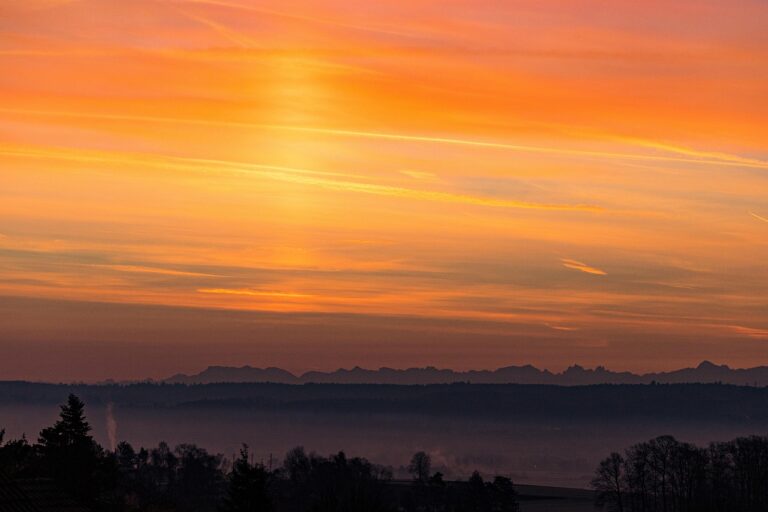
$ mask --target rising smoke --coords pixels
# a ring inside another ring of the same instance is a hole
[[[110,451],[115,451],[117,443],[117,423],[114,416],[114,406],[112,402],[109,402],[106,407],[106,425]]]

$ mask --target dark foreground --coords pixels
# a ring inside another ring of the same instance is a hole
[[[591,484],[595,492],[553,487],[516,486],[508,475],[473,472],[467,480],[449,480],[432,466],[432,456],[422,450],[413,454],[405,469],[411,478],[407,480],[394,479],[392,467],[375,464],[362,457],[348,457],[343,450],[325,457],[296,446],[281,459],[257,460],[245,444],[231,460],[193,444],[180,444],[172,448],[163,441],[155,448],[136,448],[121,440],[114,449],[105,449],[93,439],[82,400],[71,393],[54,424],[40,430],[35,443],[23,437],[5,441],[5,431],[0,428],[0,512],[90,511],[141,512],[468,512],[566,511],[591,510],[596,505],[623,512],[760,512],[768,510],[768,436],[751,436],[700,446],[663,435],[606,456],[594,472]]]
[[[52,480],[34,479],[11,479],[0,475],[0,512],[33,512],[51,511],[62,512],[88,512],[88,508],[69,497]],[[541,486],[521,485],[516,487],[519,512],[594,512],[601,509],[594,504],[594,492],[587,490]],[[413,482],[407,481],[392,481],[390,485],[408,490]],[[449,482],[448,485],[456,485],[456,482]]]
[[[525,485],[514,485],[518,495],[519,508],[521,512],[594,512],[601,509],[595,505],[595,492],[590,490],[545,486]]]
[[[669,434],[705,447],[708,443],[768,432],[768,388],[708,384],[559,386],[543,385],[422,385],[244,384],[172,385],[150,384],[116,385],[60,385],[0,381],[0,427],[6,427],[8,440],[26,435],[33,442],[39,431],[56,420],[57,405],[72,391],[88,404],[88,415],[96,441],[113,451],[122,439],[136,446],[152,447],[165,440],[171,447],[191,442],[232,460],[245,442],[257,461],[280,457],[296,445],[303,445],[308,452],[361,454],[391,469],[395,478],[409,478],[406,467],[412,454],[423,449],[432,455],[432,466],[448,480],[466,480],[475,469],[484,475],[504,474],[518,483],[578,488],[587,488],[600,461],[611,451],[621,451],[639,441]]]
[[[407,466],[412,478],[407,481],[394,480],[390,469],[341,452],[325,457],[297,447],[288,452],[280,464],[255,462],[246,444],[242,446],[238,456],[231,461],[191,444],[178,445],[173,449],[161,442],[155,449],[134,449],[128,442],[120,442],[114,450],[106,450],[90,436],[91,428],[85,416],[85,403],[71,393],[54,424],[41,430],[34,444],[23,437],[5,442],[5,431],[0,429],[0,512],[90,511],[107,512],[395,512],[399,511],[484,512],[519,512],[518,493],[509,477],[498,475],[486,481],[476,470],[467,481],[446,481],[441,473],[432,471],[430,454],[415,452]],[[543,496],[539,490],[525,495],[531,503],[542,504],[554,496]]]

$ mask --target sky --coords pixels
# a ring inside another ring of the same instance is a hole
[[[355,0],[0,0],[0,351],[0,378],[51,380],[129,379],[198,371],[211,364],[278,366],[294,371],[359,366],[486,368],[528,363],[557,371],[575,363],[638,371],[673,369],[707,359],[740,367],[768,364],[768,7],[764,0],[578,0],[433,0],[375,2]]]

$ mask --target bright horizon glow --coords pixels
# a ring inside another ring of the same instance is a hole
[[[0,364],[0,378],[156,377],[215,364],[281,366],[296,372],[316,368],[438,365],[462,370],[527,363],[558,370],[573,363],[652,372],[695,364],[704,359],[742,367],[768,364],[768,32],[768,4],[759,0],[650,2],[431,2],[147,0],[0,0],[0,183],[0,295],[12,315],[0,315],[0,345],[26,347]],[[129,362],[120,354],[146,346],[156,339],[157,361]],[[80,367],[71,366],[77,344],[90,347],[92,358]],[[133,310],[156,319],[145,332]],[[24,360],[42,355],[49,358],[39,369]]]

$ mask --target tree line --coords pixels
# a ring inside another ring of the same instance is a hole
[[[368,414],[405,415],[416,414],[423,417],[480,419],[518,421],[522,419],[592,422],[604,420],[630,422],[661,418],[686,422],[736,422],[750,428],[763,428],[768,422],[768,387],[760,388],[713,384],[553,386],[549,385],[483,384],[454,384],[421,386],[314,384],[296,385],[265,383],[224,383],[196,385],[147,383],[88,385],[55,384],[0,381],[0,403],[11,405],[31,403],[54,406],[71,392],[90,404],[103,406],[110,402],[119,408],[123,405],[147,411],[169,408],[179,411],[240,411],[246,408],[254,412],[282,414],[286,412],[336,414]]]
[[[93,511],[138,512],[416,512],[518,512],[517,496],[512,481],[502,475],[486,482],[477,471],[465,482],[446,482],[440,472],[432,472],[430,456],[424,452],[415,453],[408,467],[413,479],[406,482],[393,480],[392,471],[360,457],[347,457],[343,451],[327,457],[305,451],[301,446],[287,452],[282,464],[275,468],[254,461],[245,444],[233,462],[193,444],[179,444],[173,448],[163,442],[153,449],[135,448],[126,442],[119,443],[114,451],[103,449],[91,436],[83,402],[76,395],[70,395],[55,424],[41,431],[36,443],[30,443],[25,437],[5,442],[4,431],[0,429],[0,471],[12,479],[44,478],[55,482],[63,492]]]
[[[614,512],[768,512],[768,437],[760,436],[740,437],[728,442],[716,442],[704,447],[676,440],[673,436],[663,436],[629,447],[623,454],[613,452],[600,463],[592,484],[597,493],[597,503]]]

